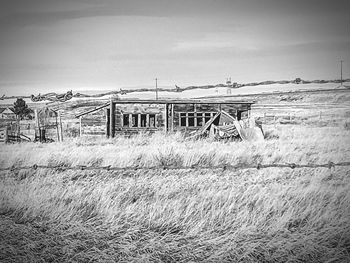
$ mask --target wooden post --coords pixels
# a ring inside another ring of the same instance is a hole
[[[83,135],[82,124],[82,116],[80,116],[79,119],[79,136],[81,137]]]
[[[171,130],[173,133],[174,129],[174,104],[171,104]]]
[[[105,114],[106,112],[106,137],[109,138],[110,136],[110,109],[106,109]]]
[[[40,124],[39,120],[38,111],[36,108],[34,111],[35,125],[34,130],[35,128],[35,137],[39,136],[40,138]]]
[[[146,127],[149,127],[150,125],[150,119],[149,114],[146,114]]]
[[[110,128],[109,126],[110,130],[110,137],[113,138],[115,137],[115,103],[113,103],[113,99],[110,99]]]
[[[194,112],[194,127],[197,127],[197,112]]]
[[[129,117],[129,127],[132,127],[133,126],[132,119],[132,115],[130,112]]]
[[[18,139],[20,135],[20,118],[17,114],[17,119],[16,117],[17,121],[17,125],[16,130],[17,141],[20,139]]]
[[[63,133],[62,124],[61,117],[61,113],[62,112],[58,111],[58,117],[59,123],[60,137],[60,141],[63,142]]]
[[[138,116],[138,120],[137,127],[140,128],[141,126],[141,114],[140,113],[136,116]]]
[[[189,125],[188,113],[186,113],[186,129]]]
[[[168,132],[168,125],[169,127],[168,120],[168,115],[169,113],[168,108],[168,104],[165,104],[165,125],[164,129],[165,127],[165,132]]]
[[[60,134],[59,130],[58,117],[59,116],[55,115],[56,126],[57,140],[58,141],[60,141]],[[40,137],[40,142],[43,140],[42,135],[41,129],[39,129]]]

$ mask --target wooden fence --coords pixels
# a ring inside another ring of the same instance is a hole
[[[350,107],[346,105],[342,104],[287,104],[257,104],[252,106],[251,115],[260,120],[263,124],[279,124],[277,123],[285,124],[289,123],[293,124],[304,123],[317,123],[321,122],[324,123],[335,124],[340,123],[350,118]]]
[[[19,135],[11,131],[10,127],[4,127],[0,128],[0,143],[20,142],[25,141],[32,141],[31,138],[26,135],[21,133]]]
[[[260,121],[264,124],[287,124],[310,123],[324,122],[333,123],[340,123],[344,121],[350,117],[343,114],[332,114],[325,112],[320,111],[319,113],[315,114],[308,114],[310,115],[303,114],[291,113],[287,114],[275,113],[265,113],[262,115],[255,115],[254,117]]]

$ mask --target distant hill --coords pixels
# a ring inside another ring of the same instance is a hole
[[[303,80],[298,78],[294,80],[287,80],[255,82],[239,84],[241,83],[235,83],[231,85],[223,84],[210,85],[194,86],[180,87],[176,85],[172,87],[167,86],[158,88],[159,96],[163,98],[191,98],[202,96],[224,95],[223,92],[228,88],[232,88],[231,90],[232,94],[245,94],[257,92],[284,91],[301,89],[305,88],[307,89],[328,88],[334,88],[334,86],[330,86],[330,84],[339,84],[341,80]],[[102,92],[98,90],[89,90],[73,92],[73,100],[88,98],[95,99],[107,99],[113,96],[118,96],[122,98],[126,97],[153,98],[155,93],[155,87],[146,86],[144,87],[133,87],[111,90]],[[31,103],[31,96],[8,96],[3,95],[0,99],[0,104],[13,104],[13,101],[18,97],[22,97],[29,103]],[[343,79],[344,83],[349,83],[350,79]]]

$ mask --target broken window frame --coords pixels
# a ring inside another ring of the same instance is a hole
[[[159,114],[146,113],[148,114],[142,113],[123,113],[122,116],[122,128],[155,128],[158,126],[157,123],[157,115]]]
[[[215,116],[216,112],[179,112],[179,126],[182,127],[200,127],[204,126],[206,122],[208,122],[211,118]]]

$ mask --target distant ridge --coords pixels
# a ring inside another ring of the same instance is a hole
[[[340,83],[342,81],[338,79],[332,80],[303,80],[299,78],[293,80],[267,81],[246,83],[242,84],[236,83],[232,85],[222,84],[210,85],[194,86],[190,86],[183,88],[179,87],[175,84],[173,89],[165,88],[158,88],[158,92],[174,92],[179,93],[185,91],[197,89],[210,89],[220,87],[224,87],[239,88],[249,86],[271,85],[274,84],[313,84]],[[77,92],[72,97],[79,98],[97,98],[110,95],[116,95],[121,94],[121,95],[138,92],[153,92],[156,90],[153,88],[143,88],[137,89],[134,88],[130,89],[122,89],[114,91],[110,91],[102,93],[93,94],[89,94]],[[0,100],[22,98],[31,98],[31,96],[6,96],[4,95],[0,97]],[[350,82],[350,78],[346,79],[343,79],[343,82]]]
[[[181,92],[189,90],[200,89],[210,89],[218,87],[226,87],[239,88],[247,86],[272,85],[270,84],[287,84],[292,83],[297,84],[312,84],[312,83],[316,84],[337,83],[341,83],[341,80],[311,80],[313,81],[299,79],[298,83],[296,80],[288,80],[272,81],[254,82],[242,84],[236,84],[235,86],[231,85],[223,84],[210,85],[196,86],[189,86],[184,88],[178,87],[176,84],[174,89],[170,89],[158,88],[158,91],[169,92]],[[91,95],[80,93],[74,94],[74,97],[100,97],[108,95],[119,94],[126,94],[136,92],[153,92],[156,90],[153,88],[142,88],[140,89],[121,89],[121,91],[112,91],[104,93]],[[343,82],[350,82],[350,79],[344,79]]]

